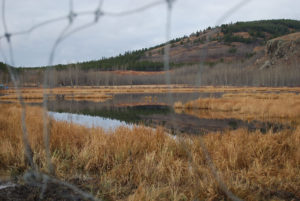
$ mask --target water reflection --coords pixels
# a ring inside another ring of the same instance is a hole
[[[177,114],[170,105],[143,105],[121,106],[112,106],[100,107],[99,104],[85,101],[75,102],[70,101],[69,103],[61,104],[56,105],[56,109],[60,105],[58,112],[51,113],[57,115],[55,116],[57,120],[65,120],[68,118],[73,122],[83,125],[94,126],[96,121],[98,126],[107,126],[110,122],[116,127],[120,125],[133,124],[137,124],[142,123],[150,127],[162,126],[167,129],[171,133],[176,134],[181,133],[200,134],[212,131],[220,131],[228,129],[234,129],[242,127],[250,129],[254,129],[253,125],[238,119],[207,119],[185,114]],[[123,124],[114,124],[113,121],[125,123]],[[104,122],[103,119],[107,119],[108,123]],[[67,107],[63,110],[63,105]],[[75,103],[76,107],[71,106]]]
[[[71,100],[61,100],[49,101],[48,106],[50,111],[56,112],[57,118],[61,116],[59,113],[79,114],[84,116],[84,119],[78,119],[77,123],[84,124],[89,124],[89,121],[94,122],[93,117],[97,118],[98,117],[106,119],[115,120],[129,124],[137,124],[142,123],[148,126],[155,127],[161,125],[175,133],[180,132],[197,133],[197,134],[207,130],[213,130],[224,129],[228,127],[225,122],[218,128],[218,122],[208,124],[213,126],[205,126],[206,122],[201,121],[200,119],[192,116],[176,114],[173,109],[174,102],[178,101],[185,102],[196,99],[200,97],[220,97],[223,93],[200,93],[174,93],[170,94],[164,93],[115,94],[113,98],[104,102],[79,101]],[[60,120],[66,120],[65,115]],[[90,117],[85,122],[86,117]],[[209,120],[207,121],[214,122],[214,120]],[[103,126],[106,123],[102,122]],[[97,124],[101,126],[101,123]]]
[[[121,126],[127,126],[131,127],[133,125],[126,123],[126,122],[113,119],[106,118],[94,116],[79,114],[66,113],[52,112],[48,112],[49,116],[58,121],[65,121],[74,123],[85,126],[90,128],[95,127],[100,127],[107,131],[115,128]]]
[[[69,121],[90,127],[95,126],[99,126],[104,127],[104,129],[114,128],[121,125],[134,124],[142,123],[150,127],[162,126],[168,130],[169,132],[174,134],[181,133],[200,134],[215,131],[221,131],[230,129],[245,128],[250,130],[261,129],[265,130],[275,126],[272,124],[255,121],[249,122],[238,119],[224,117],[223,119],[206,118],[206,116],[197,116],[184,113],[176,113],[173,108],[174,102],[180,101],[184,103],[191,100],[194,100],[200,97],[220,97],[224,93],[201,93],[173,93],[169,94],[165,93],[159,93],[119,94],[115,94],[113,98],[104,102],[81,101],[69,100],[53,100],[48,102],[49,111],[51,111],[54,118],[58,120]]]

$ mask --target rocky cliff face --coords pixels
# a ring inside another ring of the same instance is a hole
[[[268,68],[274,66],[283,65],[287,65],[291,63],[292,62],[298,61],[300,57],[300,32],[297,32],[273,39],[268,41],[265,48],[265,56],[258,61],[256,64],[261,65],[260,69]]]
[[[273,39],[267,42],[266,49],[267,54],[273,59],[278,59],[283,58],[287,59],[289,55],[290,56],[293,55],[299,52],[300,46],[300,32],[298,32],[296,33],[290,34],[288,35]]]

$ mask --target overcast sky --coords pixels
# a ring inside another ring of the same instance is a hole
[[[59,43],[55,52],[54,63],[66,63],[82,61],[95,60],[105,57],[117,55],[126,51],[149,47],[165,42],[166,38],[166,15],[167,7],[163,0],[160,1],[164,2],[141,12],[125,16],[119,17],[104,15],[100,17],[98,23],[93,26],[75,33]],[[226,12],[241,2],[241,0],[176,0],[173,6],[171,22],[171,38],[174,38],[189,34],[198,30],[202,30],[210,26],[215,26],[217,22],[226,23],[240,21],[246,21],[266,19],[299,19],[300,0],[252,0],[230,13],[230,16],[220,19]],[[67,19],[52,23],[34,30],[29,34],[21,35],[12,37],[12,42],[15,64],[17,66],[43,66],[48,64],[50,52],[56,39],[69,22]],[[10,33],[26,30],[38,23],[61,16],[68,15],[70,9],[69,0],[7,0],[5,12],[8,31]],[[134,9],[158,1],[156,0],[104,0],[102,7],[103,13],[115,13]],[[99,0],[74,0],[73,5],[74,12],[91,11],[95,10],[99,3]],[[69,30],[90,22],[94,21],[94,15],[80,15],[75,18]],[[8,56],[8,49],[4,39],[0,41],[1,52]],[[0,35],[4,35],[4,30],[1,23]],[[3,61],[2,55],[0,58]]]

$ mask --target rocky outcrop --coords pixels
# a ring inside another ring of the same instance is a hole
[[[266,55],[267,59],[263,65],[262,64],[261,69],[268,67],[275,64],[279,62],[287,61],[292,58],[300,54],[300,32],[296,33],[290,34],[270,40],[267,42],[265,52],[266,50]]]

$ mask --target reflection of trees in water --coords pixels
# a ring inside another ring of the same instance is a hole
[[[186,133],[197,134],[212,131],[220,131],[228,129],[235,129],[243,127],[250,130],[261,129],[267,130],[272,128],[263,122],[248,122],[241,120],[231,118],[215,119],[207,118],[201,116],[197,117],[183,113],[179,114],[174,113],[172,106],[162,105],[134,105],[121,107],[115,105],[129,101],[135,101],[142,100],[141,98],[146,94],[120,94],[115,99],[101,103],[86,101],[65,101],[67,100],[49,102],[49,110],[59,112],[64,112],[82,114],[94,116],[98,116],[127,122],[128,123],[143,123],[149,126],[156,126],[160,125],[165,127],[169,132],[176,133]],[[166,99],[166,95],[160,94],[157,98]],[[187,98],[182,93],[180,97]]]
[[[74,101],[70,100],[70,101],[65,100],[55,101],[50,101],[49,106],[50,110],[59,111],[59,110],[64,111],[73,112],[73,111],[77,113],[85,109],[94,110],[98,110],[104,108],[114,107],[116,106],[129,104],[134,106],[140,104],[163,104],[161,105],[167,104],[173,106],[174,102],[178,101],[185,102],[196,99],[200,97],[220,97],[223,93],[171,93],[171,99],[167,93],[136,93],[134,94],[115,94],[112,99],[110,99],[104,102],[78,101]],[[151,96],[151,101],[149,100]]]
[[[64,112],[82,114],[93,116],[98,116],[106,118],[114,119],[127,122],[128,123],[138,123],[142,121],[143,117],[154,114],[167,114],[172,112],[172,108],[168,106],[162,105],[142,105],[122,107],[116,107],[109,105],[103,105],[99,107],[99,104],[90,102],[87,105],[85,101],[78,102],[74,101],[63,101],[59,104],[53,103],[55,102],[50,103],[49,109],[53,111],[60,112]]]
[[[219,97],[223,94],[219,93],[171,93],[171,95],[170,95],[166,93],[144,93],[140,94],[116,94],[112,100],[114,104],[138,103],[159,103],[172,105],[177,101],[188,102],[186,101],[194,100],[200,97],[208,97],[212,96],[215,97]]]

